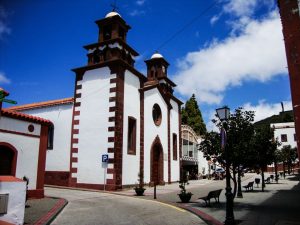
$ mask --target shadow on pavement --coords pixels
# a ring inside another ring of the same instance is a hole
[[[275,192],[272,196],[265,201],[258,205],[256,204],[251,204],[235,203],[234,211],[237,212],[246,209],[250,211],[240,219],[246,223],[244,224],[266,225],[277,225],[281,224],[300,225],[300,215],[299,211],[300,207],[300,185],[299,183],[291,189],[280,189]],[[298,177],[290,177],[286,179],[293,181],[297,181]]]

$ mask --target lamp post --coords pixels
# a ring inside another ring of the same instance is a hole
[[[216,113],[222,124],[221,133],[222,143],[222,150],[223,148],[225,154],[226,168],[226,194],[225,192],[226,198],[226,218],[224,224],[227,225],[234,225],[235,223],[234,219],[233,206],[233,197],[231,185],[230,180],[230,167],[228,149],[226,149],[226,132],[227,120],[229,119],[230,113],[230,109],[226,106],[224,106],[224,107],[216,109]]]

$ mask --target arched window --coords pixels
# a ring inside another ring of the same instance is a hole
[[[128,117],[128,145],[127,143],[128,149],[128,154],[136,154],[136,119],[132,117]]]
[[[47,148],[48,150],[52,150],[53,149],[54,135],[54,127],[52,124],[50,127],[49,125],[48,132],[48,137]]]

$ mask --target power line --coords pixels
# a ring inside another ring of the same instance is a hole
[[[214,0],[213,3],[206,8],[202,11],[201,12],[200,14],[193,18],[190,22],[186,23],[183,27],[176,32],[168,39],[161,44],[156,50],[159,50],[172,40],[178,35],[181,33],[195,22],[206,13],[215,6],[218,2],[218,0]]]

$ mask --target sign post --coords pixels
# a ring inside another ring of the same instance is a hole
[[[103,181],[104,186],[104,190],[105,192],[106,184],[106,176],[108,164],[109,157],[108,154],[102,154],[102,168],[104,168],[104,183]]]

